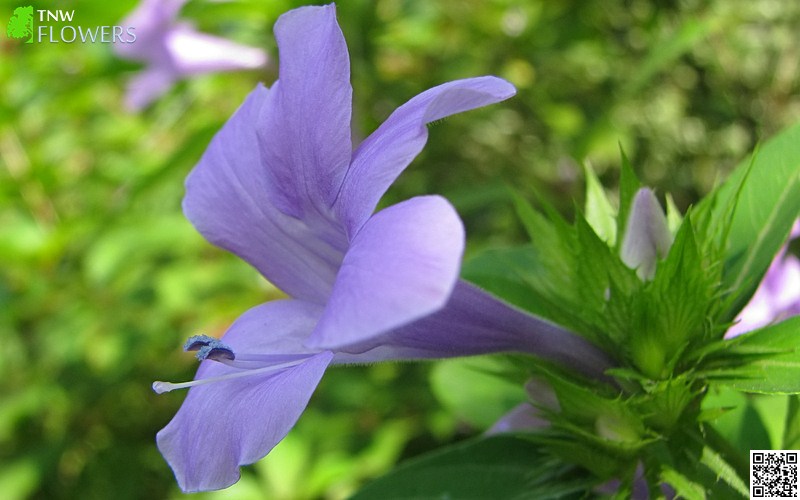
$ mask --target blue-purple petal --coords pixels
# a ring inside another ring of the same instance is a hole
[[[140,110],[145,108],[156,99],[163,94],[168,91],[175,82],[177,78],[174,72],[166,68],[157,66],[153,66],[142,70],[128,81],[126,86],[125,105],[128,110]]]
[[[165,42],[174,71],[181,77],[212,72],[229,71],[244,69],[253,69],[265,66],[268,60],[265,52],[261,49],[240,44],[221,37],[214,36],[200,32],[188,25],[176,25],[167,35]]]
[[[349,346],[336,356],[335,363],[370,362],[388,360],[400,360],[444,358],[504,352],[527,353],[562,365],[592,378],[603,378],[605,370],[613,366],[612,360],[601,350],[585,339],[555,324],[514,307],[471,284],[459,280],[445,306],[432,314],[405,326],[358,344]]]
[[[136,36],[135,43],[114,43],[114,51],[122,58],[145,62],[148,66],[129,83],[126,95],[126,107],[134,110],[143,108],[167,90],[176,81],[188,75],[259,67],[266,64],[267,58],[263,50],[238,44],[222,38],[198,32],[189,23],[177,21],[178,14],[186,0],[144,0],[120,24]]]
[[[187,0],[142,0],[136,8],[120,21],[120,26],[134,28],[137,40],[133,43],[112,43],[113,51],[121,57],[132,60],[165,63],[168,57],[164,41],[167,34],[176,21],[179,12]]]
[[[464,244],[464,230],[456,211],[443,197],[425,196],[412,199],[377,212],[356,234],[344,259],[331,295],[319,324],[309,340],[309,346],[335,348],[363,341],[381,333],[408,323],[437,310],[445,304],[458,277]]]
[[[301,7],[279,17],[274,29],[279,49],[279,80],[273,85],[268,106],[263,107],[259,134],[264,161],[268,167],[264,173],[272,180],[269,184],[271,202],[283,212],[298,218],[306,218],[318,212],[326,213],[330,211],[350,162],[352,145],[350,133],[351,123],[352,90],[349,80],[350,75],[349,56],[343,35],[337,23],[335,5],[331,4],[323,7]]]
[[[490,427],[485,433],[485,435],[493,435],[505,433],[524,432],[531,432],[535,430],[547,427],[549,422],[538,409],[529,403],[521,403],[505,414]]]
[[[330,291],[347,245],[346,236],[336,225],[319,218],[298,219],[284,214],[273,205],[271,178],[268,173],[271,167],[264,163],[256,130],[261,126],[258,119],[271,91],[259,85],[214,138],[202,158],[186,180],[186,193],[183,203],[184,213],[202,235],[212,243],[236,254],[258,269],[268,280],[293,297],[324,303]]]
[[[673,241],[673,236],[670,232],[665,214],[653,192],[647,188],[641,188],[635,195],[625,230],[625,235],[620,250],[620,256],[623,262],[629,267],[636,270],[638,276],[644,280],[651,280],[655,275],[658,260],[665,258],[668,254]]]
[[[374,210],[379,200],[389,186],[417,155],[425,144],[428,136],[426,124],[444,117],[504,100],[515,94],[515,89],[510,83],[495,77],[488,76],[449,82],[430,89],[413,98],[399,108],[372,134],[354,152],[351,166],[342,185],[335,209],[351,234],[358,230]]]
[[[158,447],[170,465],[182,490],[188,492],[212,490],[228,487],[239,479],[239,466],[254,462],[265,456],[289,431],[302,413],[333,355],[327,351],[312,354],[302,346],[302,340],[316,321],[320,312],[319,306],[299,301],[288,300],[272,302],[253,308],[236,321],[222,339],[236,351],[285,355],[287,359],[295,359],[297,354],[309,354],[302,363],[275,371],[215,382],[191,388],[181,408],[172,420],[157,436]],[[242,371],[211,361],[204,361],[198,371],[197,379],[214,377]]]

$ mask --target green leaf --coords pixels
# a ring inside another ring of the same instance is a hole
[[[537,197],[541,204],[544,214],[539,212],[519,193],[512,191],[515,209],[534,245],[547,245],[548,247],[568,245],[572,232],[570,226],[551,204],[542,196]]]
[[[650,440],[640,416],[636,411],[631,401],[617,398],[616,395],[605,397],[596,389],[579,384],[551,372],[540,370],[555,393],[558,400],[559,413],[553,416],[553,427],[562,427],[574,431],[583,430],[579,434],[596,445],[613,449],[624,454],[643,446]]]
[[[620,145],[621,167],[619,187],[620,194],[619,207],[617,218],[617,233],[618,235],[616,249],[617,253],[619,252],[621,243],[626,230],[629,215],[634,197],[636,193],[642,186],[636,175],[630,162]]]
[[[539,293],[524,277],[546,272],[535,248],[529,245],[492,249],[486,250],[466,261],[462,267],[462,277],[488,291],[521,308],[548,317],[547,313],[552,310],[548,298]]]
[[[715,299],[716,277],[704,264],[691,219],[687,217],[679,229],[667,258],[658,264],[652,286],[653,305],[658,312],[649,319],[658,324],[665,339],[665,344],[669,346],[668,354],[674,354],[684,343],[700,340],[696,337],[703,332],[707,312]]]
[[[786,413],[785,427],[781,446],[778,447],[781,449],[796,449],[800,448],[800,398],[795,395],[788,397],[788,407]]]
[[[576,292],[580,303],[585,305],[581,314],[589,313],[587,318],[590,323],[596,325],[603,325],[605,321],[601,314],[606,302],[612,272],[623,275],[629,271],[622,263],[619,258],[611,253],[611,249],[598,237],[585,219],[577,214],[575,224],[578,244],[576,264]]]
[[[773,138],[761,147],[753,158],[741,163],[731,176],[710,196],[703,202],[702,210],[711,210],[711,227],[730,225],[727,244],[723,284],[737,296],[727,319],[732,319],[750,297],[774,256],[785,241],[793,223],[800,213],[800,122]],[[731,220],[728,208],[733,201],[735,209]]]
[[[730,340],[729,354],[743,353],[747,362],[730,371],[728,378],[719,382],[746,392],[774,394],[800,394],[800,325],[800,317],[794,317],[780,323],[745,334]],[[754,351],[762,354],[747,356]],[[736,362],[734,357],[730,362]]]
[[[676,234],[682,224],[683,218],[680,211],[676,205],[671,194],[667,193],[665,197],[667,206],[666,214],[668,227],[672,234]]]
[[[611,247],[615,245],[617,236],[616,232],[617,228],[616,221],[616,211],[612,206],[598,178],[590,166],[584,166],[586,181],[585,218],[597,235]]]
[[[632,294],[628,300],[610,310],[610,314],[621,327],[627,329],[625,347],[633,364],[649,377],[656,379],[664,377],[675,368],[687,346],[702,340],[706,331],[706,316],[709,309],[716,301],[715,294],[716,276],[705,268],[701,259],[691,218],[686,217],[665,260],[659,261],[653,281],[646,284],[641,292]]]
[[[746,497],[749,495],[749,488],[739,476],[731,465],[719,454],[707,446],[703,450],[700,462],[715,473],[717,477],[721,479],[736,491]]]
[[[678,497],[690,500],[703,500],[706,498],[704,486],[692,481],[682,474],[670,467],[664,466],[661,471],[660,479],[670,485],[675,491]]]
[[[628,301],[616,299],[623,297],[628,297],[641,283],[634,271],[627,267],[608,245],[601,240],[582,216],[577,214],[575,224],[578,247],[576,251],[575,267],[576,271],[575,277],[576,295],[579,302],[573,302],[575,314],[580,315],[588,323],[602,329],[604,334],[620,342],[620,321],[615,324],[612,320],[616,315],[608,313],[609,297],[614,296],[612,307]]]
[[[528,399],[522,384],[500,376],[509,368],[500,358],[491,356],[481,356],[460,359],[446,360],[436,364],[431,375],[432,388],[438,399],[450,410],[473,425],[484,429],[490,426],[512,408]]]
[[[712,408],[724,408],[728,410],[709,422],[740,454],[747,454],[750,449],[771,449],[770,437],[760,414],[753,404],[752,397],[738,391],[725,387],[723,388],[712,388],[704,399],[702,405],[704,409],[708,410]]]
[[[587,490],[592,483],[585,478],[569,474],[573,471],[543,454],[539,446],[528,440],[508,435],[503,435],[463,442],[407,462],[385,476],[367,485],[353,496],[351,500],[382,500],[389,498],[398,500],[425,499],[477,499],[500,498],[507,499],[538,498],[563,498],[568,494]]]
[[[769,445],[763,449],[796,449],[798,448],[786,447],[784,444],[786,434],[787,420],[789,413],[789,401],[795,396],[779,395],[750,394],[750,402],[753,407],[758,413],[767,433],[769,437]],[[749,451],[745,454],[749,457]]]
[[[683,490],[679,497],[695,498],[692,494],[694,490],[689,483],[702,486],[706,497],[714,499],[719,498],[730,499],[748,496],[746,484],[742,480],[740,474],[747,475],[747,460],[742,464],[737,453],[731,449],[729,444],[711,427],[695,428],[690,425],[681,428],[668,440],[654,446],[645,461],[646,470],[659,471],[655,478],[663,478],[664,473],[678,483],[672,486]],[[670,468],[676,472],[669,472]]]

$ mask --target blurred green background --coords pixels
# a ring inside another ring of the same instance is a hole
[[[274,70],[207,75],[182,82],[142,113],[130,113],[121,106],[125,82],[140,66],[117,59],[108,44],[24,44],[0,34],[0,427],[0,490],[3,498],[157,499],[182,497],[154,444],[155,433],[169,421],[184,397],[180,392],[158,396],[149,389],[152,380],[189,380],[197,364],[179,348],[192,333],[220,334],[241,312],[280,294],[246,264],[206,243],[180,214],[183,180],[215,133],[259,80],[270,84],[276,77]],[[508,201],[508,185],[530,195],[536,190],[568,214],[582,195],[581,161],[591,165],[611,191],[617,183],[620,144],[645,182],[673,195],[682,209],[699,199],[761,140],[800,118],[800,2],[789,0],[652,1],[640,0],[486,0],[355,0],[339,4],[339,20],[349,44],[352,62],[356,137],[366,136],[396,107],[422,90],[452,79],[489,74],[505,77],[519,88],[515,99],[432,125],[428,147],[386,195],[386,203],[433,191],[450,197],[467,223],[469,254],[522,240],[521,231]],[[389,364],[329,370],[294,432],[265,460],[245,470],[242,481],[228,490],[196,497],[244,499],[340,498],[400,460],[481,431],[493,415],[472,422],[448,410],[428,380],[435,364]],[[270,27],[281,13],[304,2],[256,1],[207,2],[192,0],[181,13],[199,29],[277,53]],[[34,7],[75,9],[78,24],[115,25],[136,3],[78,0]],[[0,1],[0,22],[4,27],[18,2]]]

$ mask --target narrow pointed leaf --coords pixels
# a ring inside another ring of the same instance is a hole
[[[726,256],[726,266],[723,278],[725,284],[739,296],[730,314],[737,312],[751,296],[767,267],[785,240],[794,221],[800,212],[800,127],[797,123],[760,147],[756,156],[743,162],[717,191],[715,196],[709,197],[705,204],[713,203],[711,209],[711,225],[725,225],[729,216],[726,209],[732,199],[736,203],[730,226]]]
[[[687,500],[706,500],[705,490],[703,486],[691,480],[677,471],[669,467],[663,467],[660,477],[662,481],[670,485],[675,491],[678,496]]]
[[[733,373],[731,377],[725,383],[737,389],[748,392],[767,393],[800,394],[800,324],[800,317],[794,317],[782,322],[738,337],[731,341],[731,348],[734,353],[743,348],[774,349],[776,353],[756,357]]]
[[[612,206],[597,176],[589,166],[585,166],[586,186],[585,216],[587,221],[591,226],[600,238],[610,246],[614,247],[617,237],[617,228],[615,219],[616,211]]]
[[[617,234],[625,234],[628,219],[635,194],[641,188],[641,184],[637,177],[629,160],[620,146],[621,162],[621,169],[619,185],[620,197],[617,218]],[[621,245],[622,238],[618,238],[616,244],[618,250]]]

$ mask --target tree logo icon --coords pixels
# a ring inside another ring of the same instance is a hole
[[[33,43],[33,6],[25,6],[23,7],[17,7],[14,11],[13,15],[9,21],[7,27],[7,33],[8,37],[17,39],[28,38],[28,40],[24,43]]]

